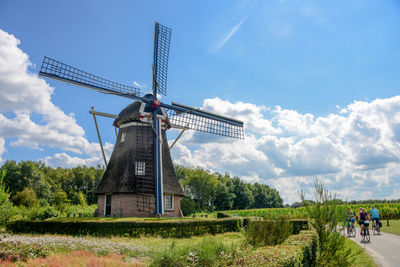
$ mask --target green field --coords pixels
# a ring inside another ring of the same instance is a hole
[[[277,217],[282,214],[291,218],[306,218],[307,216],[306,207],[300,207],[298,208],[279,208],[257,209],[235,210],[228,210],[223,212],[225,213],[246,217],[256,216],[263,217]],[[344,204],[340,206],[343,207],[343,213],[349,206],[355,214],[360,207],[365,208],[368,212],[373,205],[378,209],[383,219],[389,218],[390,219],[400,219],[400,203],[383,203],[381,204]],[[210,213],[209,216],[215,216],[215,213]],[[196,217],[203,215],[204,217],[204,214],[196,214]]]
[[[387,224],[386,220],[383,220],[382,222],[382,226],[381,231],[394,234],[400,235],[400,220],[389,220],[389,226],[387,226]]]

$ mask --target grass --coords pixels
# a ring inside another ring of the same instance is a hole
[[[377,267],[378,266],[374,261],[372,257],[360,246],[355,242],[351,240],[346,238],[346,246],[351,248],[352,251],[355,258],[354,260],[353,266],[373,267]]]
[[[143,258],[138,259],[126,257],[119,255],[112,254],[105,256],[96,256],[89,252],[83,251],[76,251],[71,253],[61,254],[57,254],[44,258],[40,258],[30,259],[25,262],[17,262],[13,263],[5,261],[1,262],[0,261],[0,265],[11,266],[35,267],[38,266],[69,266],[73,267],[88,266],[107,266],[111,267],[140,266],[145,266],[149,259]]]
[[[26,266],[41,266],[42,263],[51,266],[117,266],[116,262],[128,262],[132,265],[140,266],[144,261],[147,265],[153,260],[157,261],[176,260],[175,257],[181,257],[186,259],[188,255],[200,263],[203,259],[208,262],[215,261],[220,261],[219,254],[229,253],[241,246],[243,236],[239,233],[226,233],[213,236],[207,235],[188,238],[164,238],[152,237],[134,238],[122,237],[98,238],[89,236],[83,237],[78,237],[54,235],[18,235],[2,234],[0,237],[0,266],[15,261],[19,264],[27,261]],[[63,262],[62,258],[66,255],[71,255],[71,261],[66,265],[51,265],[52,262]],[[73,254],[78,251],[84,254]],[[91,264],[98,262],[101,264]],[[103,256],[111,256],[107,257],[100,258]]]
[[[382,226],[381,231],[389,233],[394,234],[400,235],[400,220],[389,220],[389,226],[387,226],[387,221],[385,220],[382,221]]]

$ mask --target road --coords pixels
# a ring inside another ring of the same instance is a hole
[[[400,266],[400,236],[383,232],[379,235],[373,235],[372,230],[370,230],[370,243],[361,243],[360,229],[358,227],[356,237],[350,239],[358,243],[362,247],[366,250],[366,252],[372,256],[379,267],[396,267]]]

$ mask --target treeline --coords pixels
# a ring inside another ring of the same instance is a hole
[[[283,200],[280,196],[278,191],[269,187],[269,186],[257,183],[252,184],[244,182],[238,177],[232,177],[228,174],[222,174],[217,172],[213,173],[200,168],[189,168],[181,166],[176,166],[175,170],[179,180],[185,193],[185,197],[181,201],[182,210],[185,215],[189,215],[195,212],[202,212],[245,209],[262,208],[277,208],[283,206]]]
[[[67,205],[86,205],[97,204],[97,199],[95,191],[104,171],[103,167],[78,167],[69,169],[61,168],[54,168],[47,166],[42,162],[22,161],[18,163],[15,161],[6,161],[0,169],[5,173],[3,184],[8,191],[11,200],[15,206],[24,206],[30,208],[36,206],[56,206],[62,209]]]
[[[62,211],[70,205],[78,205],[83,206],[97,204],[97,198],[95,192],[104,172],[104,168],[100,166],[94,167],[81,166],[73,168],[52,168],[41,162],[25,161],[18,162],[11,160],[4,163],[0,169],[5,175],[2,183],[8,191],[11,200],[14,206],[22,206],[27,208],[53,206]],[[283,201],[278,192],[268,186],[257,183],[253,184],[243,182],[239,177],[232,177],[228,174],[213,173],[199,168],[189,168],[181,166],[176,166],[176,172],[185,194],[182,203],[182,210],[186,216],[196,212],[206,212],[220,210],[264,208],[273,208],[282,207]]]

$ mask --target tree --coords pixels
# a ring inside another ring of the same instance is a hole
[[[188,169],[185,174],[185,177],[182,183],[185,194],[190,197],[195,201],[196,205],[199,210],[213,210],[213,206],[212,206],[215,195],[215,193],[218,183],[217,177],[202,169],[198,168],[196,169]]]
[[[339,224],[343,221],[345,210],[338,203],[335,196],[332,195],[321,181],[315,179],[314,186],[314,193],[316,200],[314,205],[310,205],[310,202],[305,200],[305,194],[302,190],[299,194],[304,206],[305,206],[310,219],[310,223],[317,233],[319,238],[319,254],[317,260],[317,266],[351,266],[355,257],[351,257],[352,252],[351,248],[347,248],[345,244],[346,238],[341,235],[338,228]]]
[[[12,199],[15,205],[20,206],[24,206],[30,208],[36,206],[38,203],[38,199],[36,194],[32,187],[25,187],[21,192],[17,192]]]
[[[234,192],[235,196],[233,204],[233,209],[246,209],[250,208],[253,204],[254,198],[250,189],[249,188],[248,184],[247,184],[243,182],[237,177],[236,176],[233,180],[234,188]]]
[[[14,207],[9,199],[10,195],[9,195],[8,191],[3,183],[4,178],[6,174],[5,170],[1,169],[0,172],[0,227],[1,227],[8,223],[10,220],[17,212],[16,208]]]
[[[63,210],[66,206],[66,205],[70,203],[70,201],[67,196],[67,195],[64,191],[60,190],[57,190],[54,194],[53,201],[52,199],[53,204],[59,208],[59,209]]]
[[[223,210],[228,210],[232,209],[233,203],[234,194],[230,192],[228,187],[224,184],[220,182],[217,187],[216,192],[214,203],[215,209],[220,211]]]

